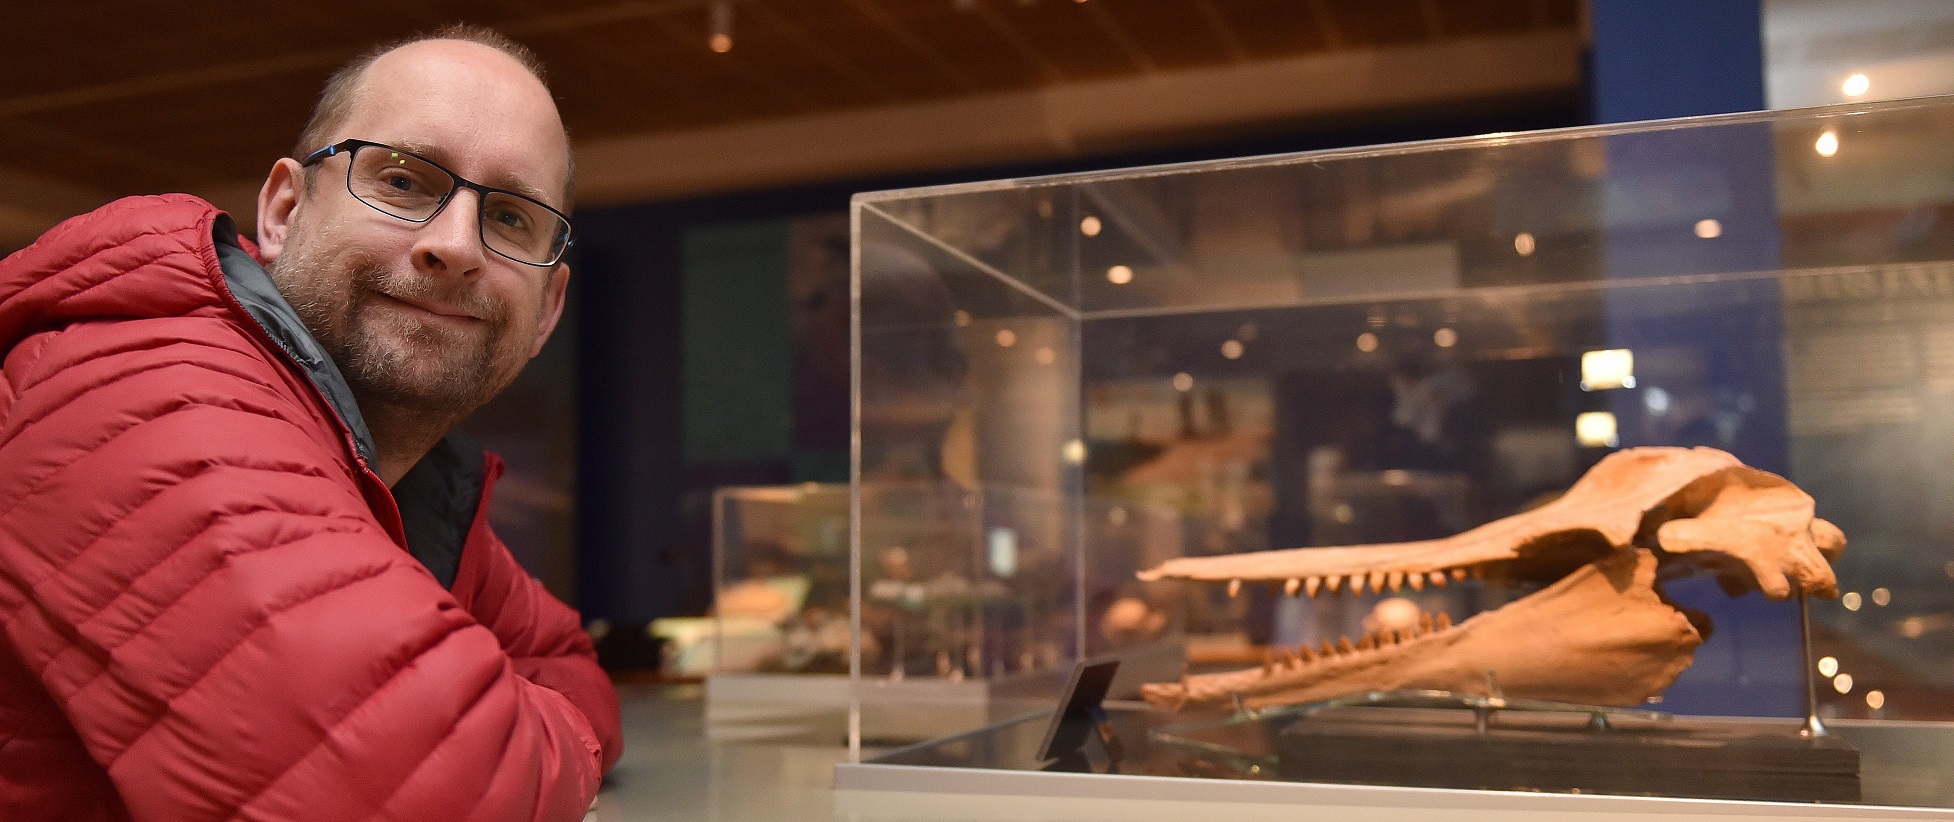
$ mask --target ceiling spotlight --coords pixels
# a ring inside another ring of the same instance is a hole
[[[1704,219],[1697,222],[1694,227],[1695,235],[1703,239],[1713,239],[1719,237],[1722,232],[1722,227],[1719,221],[1715,219]]]
[[[1221,352],[1224,358],[1231,360],[1239,359],[1244,354],[1245,348],[1241,341],[1233,339],[1229,339],[1224,342],[1221,347]]]
[[[1356,347],[1360,352],[1369,353],[1376,351],[1379,346],[1379,338],[1375,333],[1369,332],[1365,332],[1358,335],[1356,342]]]
[[[1532,255],[1536,249],[1536,241],[1534,236],[1526,231],[1516,234],[1514,241],[1515,250],[1518,255],[1524,257]]]
[[[732,47],[732,0],[714,0],[709,9],[710,31],[708,45],[711,51],[722,54],[730,51]]]
[[[1843,83],[1840,90],[1848,97],[1858,97],[1866,94],[1869,89],[1870,83],[1869,79],[1864,73],[1855,73],[1847,78]]]
[[[1080,221],[1080,230],[1083,235],[1089,237],[1095,237],[1100,233],[1103,227],[1101,220],[1094,215],[1088,214],[1083,217]]]
[[[1134,271],[1127,265],[1114,265],[1109,268],[1106,275],[1109,282],[1119,285],[1129,284],[1134,279]]]

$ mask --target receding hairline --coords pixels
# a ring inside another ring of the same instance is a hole
[[[342,66],[329,77],[311,115],[290,155],[293,159],[300,160],[328,144],[333,134],[348,121],[366,93],[367,77],[374,65],[383,57],[410,46],[441,41],[470,43],[490,49],[516,62],[554,99],[548,84],[546,69],[535,53],[526,46],[491,28],[470,24],[452,24],[429,33],[375,46]],[[563,126],[566,171],[563,210],[568,212],[573,204],[575,167],[567,126]]]

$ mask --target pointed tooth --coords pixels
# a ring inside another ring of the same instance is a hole
[[[1297,656],[1299,664],[1303,664],[1313,662],[1317,656],[1307,644],[1303,644],[1298,647],[1297,652]]]
[[[1424,573],[1420,572],[1412,572],[1407,576],[1406,581],[1414,591],[1422,591],[1426,578]]]
[[[1324,590],[1330,593],[1336,593],[1341,585],[1343,579],[1343,575],[1329,575],[1324,578]]]
[[[1439,612],[1436,618],[1436,629],[1441,631],[1448,629],[1452,626],[1452,622],[1451,618],[1447,612]]]
[[[1441,570],[1429,572],[1428,577],[1431,584],[1435,587],[1441,587],[1447,584],[1448,578],[1445,572]]]
[[[1486,576],[1487,570],[1485,565],[1475,565],[1470,567],[1470,577],[1477,580],[1483,580]]]
[[[1328,658],[1334,656],[1339,650],[1328,640],[1324,640],[1321,644],[1318,654],[1319,657]]]
[[[1369,577],[1369,584],[1370,590],[1374,593],[1381,593],[1384,589],[1386,573],[1380,570],[1372,572]]]
[[[1286,596],[1295,597],[1303,584],[1299,578],[1290,578],[1284,584],[1283,591]]]
[[[1347,636],[1340,636],[1336,651],[1341,654],[1346,654],[1353,653],[1356,649]]]
[[[1405,583],[1406,575],[1404,571],[1392,571],[1388,576],[1388,584],[1392,593],[1396,593],[1400,591]]]
[[[1318,577],[1309,577],[1305,582],[1304,586],[1307,596],[1313,598],[1318,594],[1322,584],[1322,579]]]
[[[1460,567],[1451,569],[1450,574],[1453,581],[1464,581],[1469,577],[1469,573],[1466,568]]]
[[[1396,643],[1402,643],[1417,636],[1414,628],[1404,628],[1396,630]]]
[[[1435,627],[1433,615],[1429,612],[1421,612],[1419,617],[1418,630],[1420,634],[1429,633],[1433,631]]]
[[[1229,581],[1227,588],[1227,594],[1231,599],[1239,595],[1243,582],[1239,579],[1233,579]]]

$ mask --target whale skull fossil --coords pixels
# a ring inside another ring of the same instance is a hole
[[[1273,584],[1289,595],[1415,589],[1483,577],[1543,586],[1540,590],[1452,626],[1447,617],[1424,614],[1414,627],[1274,654],[1257,669],[1186,676],[1180,682],[1146,684],[1142,694],[1152,704],[1177,709],[1190,704],[1233,702],[1252,707],[1300,703],[1369,690],[1423,688],[1487,694],[1489,670],[1505,696],[1610,705],[1635,705],[1657,694],[1688,666],[1709,627],[1662,599],[1657,579],[1709,570],[1733,597],[1754,589],[1775,600],[1802,594],[1836,598],[1837,587],[1830,563],[1846,542],[1838,528],[1814,515],[1813,499],[1784,478],[1748,467],[1719,449],[1651,447],[1620,450],[1597,463],[1565,494],[1546,505],[1443,539],[1391,544],[1282,550],[1173,560],[1140,574],[1141,578],[1225,582],[1232,592],[1244,584]]]

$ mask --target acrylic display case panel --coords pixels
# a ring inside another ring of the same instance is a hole
[[[1178,557],[1438,539],[1539,508],[1611,453],[1643,446],[1708,446],[1797,484],[1849,541],[1832,565],[1840,597],[1808,599],[1809,645],[1798,600],[1728,593],[1715,576],[1663,564],[1659,595],[1702,635],[1686,668],[1637,711],[1795,732],[1813,717],[1856,750],[1853,795],[1773,796],[1769,788],[1703,796],[1954,808],[1954,588],[1954,351],[1954,101],[1929,99],[1471,138],[857,195],[855,205],[858,708],[871,711],[875,678],[1043,675],[1031,692],[1051,703],[1075,661],[1168,643],[1177,659],[1142,664],[1147,682],[1224,669],[1289,665],[1298,648],[1320,649],[1440,617],[1455,624],[1524,601],[1538,589],[1473,578],[1313,597],[1299,585],[1140,581],[1135,572]],[[974,598],[957,620],[912,619],[895,656],[885,606],[895,580],[955,579]],[[1150,742],[1132,767],[1151,776],[1275,777],[1282,746],[1266,737],[1246,759],[1218,763]],[[910,748],[886,762],[1036,770],[1018,746],[960,737],[951,748]],[[1122,700],[1131,711],[1113,724],[1146,738],[1202,717]],[[1536,789],[1579,792],[1580,784],[1541,778]],[[892,502],[917,491],[958,505]],[[1649,539],[1609,549],[1661,552]],[[1666,783],[1641,793],[1686,795]],[[1593,790],[1638,793],[1611,781]]]

